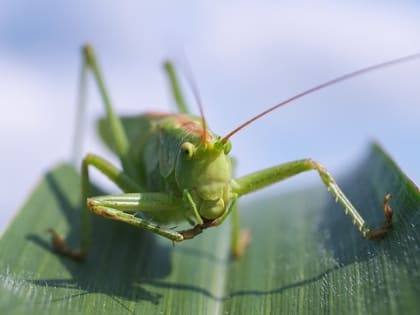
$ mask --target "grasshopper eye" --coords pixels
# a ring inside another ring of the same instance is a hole
[[[192,143],[188,142],[184,142],[181,146],[181,149],[185,156],[188,156],[186,157],[191,158],[193,155],[195,151],[195,147]]]

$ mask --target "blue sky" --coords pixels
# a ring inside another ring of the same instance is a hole
[[[2,114],[0,118],[1,168],[0,230],[22,203],[42,174],[58,162],[70,159],[72,137],[75,126],[75,103],[81,44],[91,42],[96,48],[114,104],[118,112],[126,114],[150,110],[168,111],[174,109],[161,68],[161,61],[168,57],[182,65],[185,55],[194,72],[204,104],[207,120],[214,131],[223,135],[244,121],[268,107],[317,84],[356,69],[420,51],[420,8],[415,2],[402,2],[377,5],[354,1],[306,3],[299,4],[255,1],[208,1],[175,3],[168,1],[72,1],[70,5],[49,0],[39,1],[3,0],[0,5],[0,92]],[[310,156],[321,162],[335,174],[341,174],[362,155],[370,140],[377,139],[416,182],[420,181],[418,140],[420,133],[420,61],[385,69],[324,90],[282,108],[244,130],[233,138],[233,153],[239,160],[238,175],[287,161]],[[91,83],[83,150],[108,155],[94,136],[93,121],[104,112],[95,88]],[[270,193],[280,192],[319,181],[314,173],[271,187]]]

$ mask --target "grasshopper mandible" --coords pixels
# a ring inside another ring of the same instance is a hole
[[[176,103],[180,113],[167,113],[151,112],[132,118],[143,127],[135,134],[127,134],[124,121],[119,118],[114,111],[99,67],[92,47],[86,44],[83,48],[83,62],[80,82],[84,82],[88,70],[92,71],[106,110],[106,118],[100,122],[100,130],[109,136],[109,146],[119,157],[122,169],[118,168],[98,155],[89,154],[83,159],[81,169],[81,186],[82,198],[87,201],[81,213],[81,233],[80,248],[75,249],[68,247],[60,235],[51,228],[53,246],[59,253],[77,260],[83,259],[88,252],[90,235],[89,210],[108,219],[121,221],[155,233],[175,242],[179,242],[193,238],[208,228],[220,225],[230,215],[232,219],[231,251],[234,256],[241,256],[248,241],[247,234],[240,231],[237,203],[238,198],[303,172],[314,170],[318,172],[321,179],[335,199],[342,204],[345,211],[366,239],[381,239],[391,227],[393,213],[388,203],[391,194],[385,194],[383,207],[385,216],[385,223],[377,229],[370,229],[363,218],[344,194],[328,171],[319,163],[310,159],[304,159],[281,164],[246,175],[237,179],[233,178],[230,140],[233,135],[256,120],[285,104],[326,87],[373,70],[420,58],[420,53],[358,70],[312,88],[270,108],[250,119],[223,137],[214,134],[208,127],[196,89],[192,86],[200,111],[200,117],[191,115],[184,101],[173,65],[169,61],[164,64]],[[125,193],[116,195],[89,196],[90,184],[88,170],[92,167],[100,171]],[[164,226],[187,220],[193,227],[179,231]],[[84,106],[84,102],[80,101],[79,107]]]

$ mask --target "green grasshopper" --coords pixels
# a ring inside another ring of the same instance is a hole
[[[310,159],[304,159],[281,164],[246,175],[237,179],[233,179],[230,138],[241,129],[274,110],[296,99],[336,83],[376,69],[419,58],[420,54],[413,55],[383,63],[356,71],[319,85],[270,108],[247,121],[223,137],[217,135],[208,129],[196,88],[192,86],[200,111],[200,117],[190,115],[181,93],[177,75],[171,63],[165,63],[165,67],[176,103],[180,113],[175,114],[151,112],[132,118],[140,126],[137,133],[128,134],[124,126],[126,122],[116,115],[111,104],[99,66],[92,47],[87,45],[83,49],[83,64],[81,74],[81,86],[80,95],[84,94],[85,79],[88,69],[93,73],[106,109],[106,117],[100,123],[100,131],[120,160],[122,169],[118,168],[98,155],[88,154],[83,160],[81,167],[81,194],[86,203],[81,213],[81,235],[80,248],[75,249],[68,247],[60,235],[51,229],[53,247],[60,253],[77,260],[83,259],[88,252],[90,243],[90,211],[105,218],[121,221],[155,233],[175,242],[179,242],[193,238],[208,228],[220,225],[230,214],[232,218],[231,248],[233,256],[242,256],[249,240],[248,233],[240,231],[237,203],[238,198],[303,172],[316,170],[329,191],[342,206],[364,237],[368,239],[380,239],[391,229],[393,212],[389,205],[390,194],[385,194],[384,203],[385,223],[374,231],[368,227],[363,218],[344,194],[328,171],[319,163]],[[89,197],[90,188],[89,167],[97,168],[125,193],[121,194]],[[191,228],[179,231],[165,226],[186,221],[191,224]],[[79,108],[84,107],[84,101],[80,101]]]

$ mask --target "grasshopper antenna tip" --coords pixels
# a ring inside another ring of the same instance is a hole
[[[414,54],[399,58],[384,62],[371,66],[363,68],[336,78],[313,87],[294,96],[282,102],[271,107],[257,115],[246,121],[223,137],[221,142],[226,143],[231,137],[242,129],[264,116],[282,106],[292,102],[307,95],[315,92],[338,83],[361,75],[370,72],[390,66],[393,66],[398,64],[420,59],[420,53]]]

